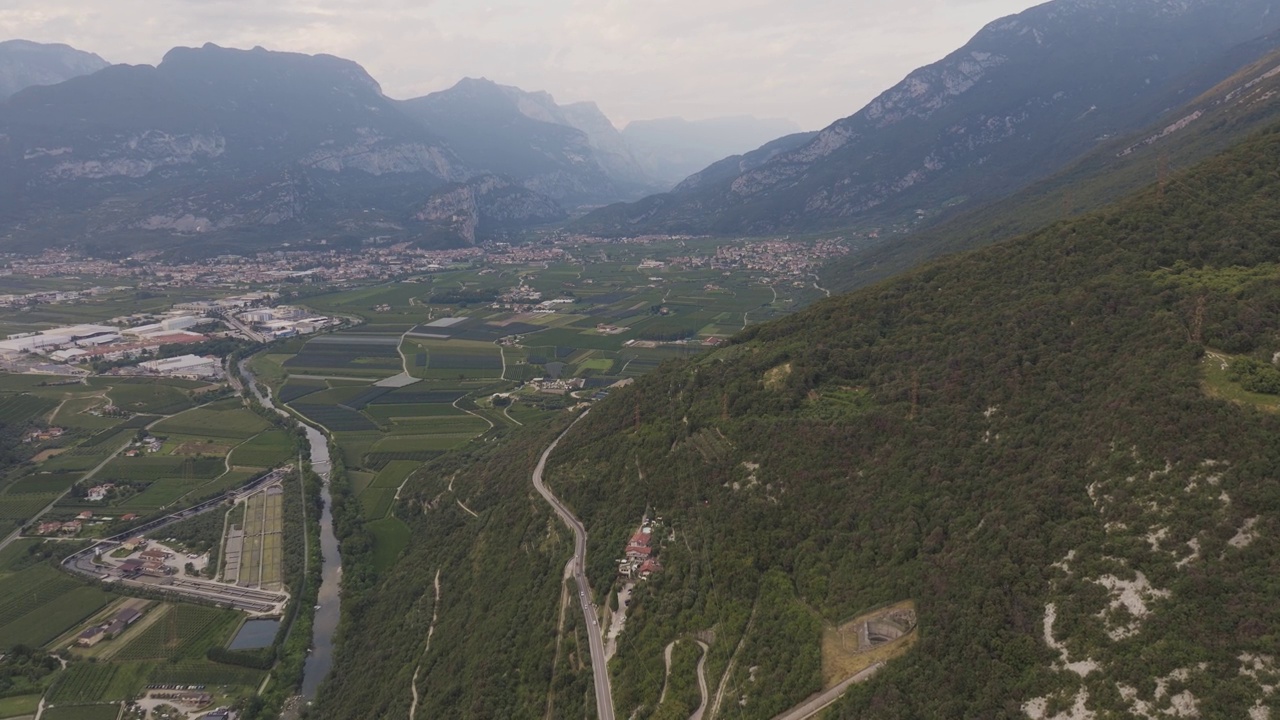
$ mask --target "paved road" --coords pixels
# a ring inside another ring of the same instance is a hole
[[[596,609],[592,603],[591,591],[584,572],[585,564],[587,534],[583,525],[563,503],[556,497],[544,483],[543,474],[548,458],[560,441],[572,430],[572,425],[545,449],[532,475],[534,487],[553,508],[562,521],[572,530],[575,540],[574,554],[568,565],[579,589],[579,600],[589,640],[598,716],[599,720],[615,720],[615,716],[603,640]],[[574,424],[587,415],[588,411],[581,414]]]
[[[224,321],[234,329],[240,331],[246,337],[253,341],[260,342],[267,342],[266,338],[262,335],[250,329],[247,325],[236,318],[234,310],[228,310],[221,315]]]
[[[705,711],[708,705],[709,699],[709,692],[705,674],[705,664],[709,649],[707,644],[701,641],[696,641],[702,650],[702,654],[699,660],[696,668],[701,698],[700,705],[690,717],[689,720],[702,720]]]
[[[849,678],[832,688],[777,716],[772,720],[805,720],[835,702],[853,684],[866,680],[883,667],[883,663],[878,662]]]

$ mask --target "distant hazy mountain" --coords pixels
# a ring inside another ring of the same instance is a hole
[[[447,143],[469,167],[506,176],[525,187],[567,205],[598,204],[641,195],[654,187],[631,157],[618,132],[593,103],[558,106],[547,92],[532,93],[483,79],[466,78],[447,90],[403,102],[401,106]]]
[[[210,46],[172,49],[158,66],[115,66],[53,86],[27,88],[0,104],[0,172],[14,201],[0,206],[0,223],[23,225],[25,238],[48,233],[65,240],[149,230],[184,233],[271,228],[335,222],[387,214],[404,217],[439,185],[466,177],[466,170],[448,148],[383,94],[379,86],[358,64],[332,56],[234,50]]]
[[[36,85],[53,85],[75,77],[90,74],[108,66],[107,62],[95,54],[84,52],[63,44],[45,44],[22,40],[0,41],[0,101],[25,88]]]
[[[1032,232],[1050,224],[1099,209],[1163,177],[1168,178],[1183,169],[1280,122],[1280,33],[1274,33],[1235,50],[1243,61],[1239,70],[1206,92],[1162,115],[1156,122],[1138,131],[1104,142],[1057,173],[1011,195],[906,236],[852,254],[823,267],[821,284],[834,291],[852,289],[878,282],[938,256],[958,252]],[[1260,52],[1266,52],[1259,60],[1244,60],[1249,56],[1257,57]]]
[[[769,142],[751,151],[727,157],[709,165],[683,179],[673,190],[674,193],[684,193],[736,177],[741,174],[761,166],[780,154],[794,150],[808,143],[817,135],[817,131],[797,133],[785,136]]]
[[[797,133],[802,129],[792,121],[783,119],[761,119],[749,116],[735,116],[692,121],[677,117],[633,121],[623,129],[622,135],[636,160],[647,174],[669,185],[673,185],[719,160],[757,148],[772,140]]]
[[[449,233],[456,239],[469,244],[475,243],[479,238],[565,219],[566,213],[554,200],[524,187],[507,178],[490,174],[482,174],[464,182],[447,185],[437,190],[414,216],[414,220],[425,223],[431,230]]]
[[[1181,105],[1240,66],[1230,49],[1280,28],[1280,0],[1056,0],[988,25],[963,47],[938,62],[915,71],[856,114],[836,122],[804,144],[730,177],[684,185],[680,191],[603,209],[582,219],[580,229],[620,234],[651,231],[754,232],[846,226],[855,224],[904,228],[1011,193],[1054,172],[1107,138],[1135,131],[1172,107]]]

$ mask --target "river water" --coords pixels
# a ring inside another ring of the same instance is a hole
[[[333,663],[333,640],[340,618],[340,593],[341,561],[338,541],[334,533],[330,494],[331,462],[327,440],[322,432],[274,405],[269,395],[264,395],[260,392],[246,363],[242,360],[240,367],[243,375],[250,379],[250,389],[262,404],[295,422],[304,429],[310,448],[311,467],[322,480],[321,493],[323,508],[320,520],[320,536],[322,556],[322,575],[313,625],[312,649],[305,662],[301,693],[308,701],[314,699],[319,686],[331,670]]]

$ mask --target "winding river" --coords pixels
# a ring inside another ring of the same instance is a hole
[[[318,594],[319,609],[315,612],[311,650],[305,662],[301,693],[306,700],[313,700],[319,686],[331,670],[333,663],[333,640],[340,618],[340,590],[341,560],[338,541],[334,533],[330,494],[331,464],[327,439],[320,430],[275,406],[269,394],[265,395],[260,391],[255,377],[249,369],[245,360],[239,364],[242,376],[249,379],[249,387],[262,404],[296,423],[304,429],[310,448],[311,467],[322,480],[321,493],[323,508],[320,520],[320,534],[322,557],[322,576]]]

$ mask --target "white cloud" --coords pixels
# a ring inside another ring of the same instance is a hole
[[[527,89],[551,91],[560,101],[594,100],[620,125],[631,119],[675,115],[693,118],[737,114],[791,118],[812,129],[853,112],[914,69],[958,48],[988,21],[1030,7],[1032,0],[809,0],[547,0],[273,0],[7,0],[0,12],[0,36],[70,44],[115,62],[156,63],[171,46],[205,43],[340,55],[362,63],[392,97],[409,97],[448,87],[464,76],[481,76]]]

